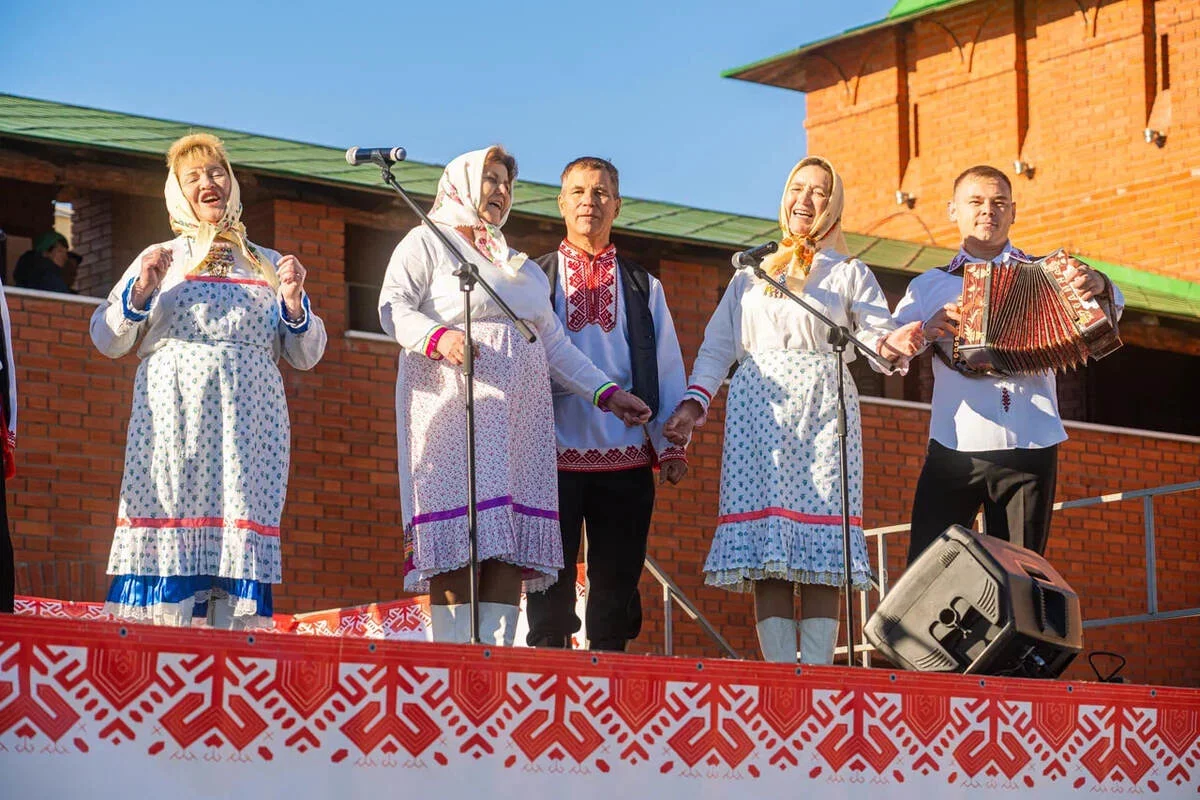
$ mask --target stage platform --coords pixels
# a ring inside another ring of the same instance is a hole
[[[379,607],[276,620],[281,632],[237,633],[165,629],[95,620],[96,606],[23,599],[22,615],[0,617],[0,796],[16,798],[244,797],[249,798],[515,797],[565,796],[575,798],[816,797],[849,798],[882,791],[890,798],[1157,796],[1195,798],[1200,792],[1200,691],[1174,688],[919,674],[890,671],[435,644],[405,640],[424,609],[410,602],[404,611]]]

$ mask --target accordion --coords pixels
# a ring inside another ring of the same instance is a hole
[[[1113,314],[1095,299],[1085,300],[1064,277],[1070,257],[1061,249],[1032,263],[980,263],[964,265],[959,334],[954,340],[951,366],[965,374],[1015,375],[1064,370],[1085,364],[1088,358],[1100,359],[1122,346]]]

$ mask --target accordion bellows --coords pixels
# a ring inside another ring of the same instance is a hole
[[[1064,370],[1085,364],[1088,358],[1100,359],[1122,346],[1114,320],[1095,299],[1085,300],[1063,277],[1069,265],[1069,255],[1061,249],[1032,263],[965,264],[959,335],[954,342],[953,366],[963,372],[1012,375]]]

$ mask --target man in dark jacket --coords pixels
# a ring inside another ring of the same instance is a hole
[[[69,248],[66,238],[56,231],[50,231],[38,237],[35,241],[33,249],[23,254],[17,262],[14,272],[14,285],[24,288],[55,292],[69,293],[73,291],[63,277],[62,269],[67,263]]]

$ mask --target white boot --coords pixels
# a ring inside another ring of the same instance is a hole
[[[487,645],[493,644],[501,646],[510,647],[514,644],[519,613],[519,607],[515,605],[487,602],[481,602],[479,606],[480,622],[479,638],[481,643]]]
[[[826,665],[832,664],[839,628],[839,620],[835,618],[814,617],[801,619],[799,623],[801,663],[807,664]]]
[[[431,641],[445,643],[465,643],[469,642],[470,620],[470,608],[469,604],[435,605],[431,604],[430,609],[431,626],[430,624]]]
[[[767,662],[789,663],[796,664],[796,625],[794,619],[779,617],[770,617],[757,623],[756,627],[763,659]]]

